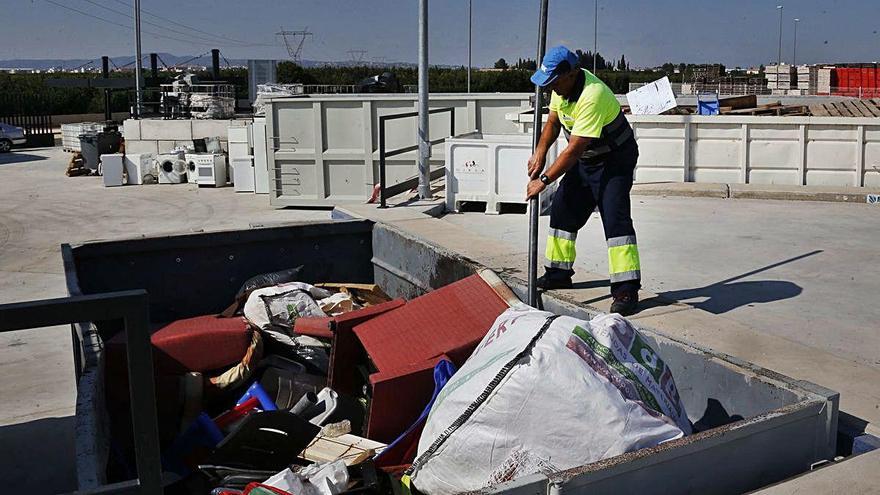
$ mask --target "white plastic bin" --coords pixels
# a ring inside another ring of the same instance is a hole
[[[524,134],[485,134],[474,132],[446,140],[446,168],[447,210],[457,212],[462,201],[486,202],[486,214],[498,214],[500,205],[505,204],[526,205],[525,194],[528,181],[527,170],[527,162],[531,155],[531,136]],[[557,186],[555,182],[547,188],[540,198],[542,212],[548,207]],[[558,155],[556,142],[548,152],[547,166],[553,163]]]

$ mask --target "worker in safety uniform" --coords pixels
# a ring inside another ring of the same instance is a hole
[[[598,205],[607,241],[612,300],[611,311],[625,315],[633,314],[637,307],[641,276],[639,254],[631,216],[630,195],[639,151],[632,130],[613,92],[591,72],[578,66],[578,57],[564,46],[557,46],[549,50],[531,80],[534,84],[552,91],[549,107],[549,117],[538,144],[528,163],[528,173],[531,179],[527,187],[527,198],[535,197],[550,184],[561,179],[551,205],[550,230],[546,248],[546,272],[537,282],[538,287],[546,290],[572,287],[576,250],[575,243],[578,231],[583,227],[594,210]],[[544,171],[547,151],[558,138],[561,127],[564,131],[569,143],[548,169]]]

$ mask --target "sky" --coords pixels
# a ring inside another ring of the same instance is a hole
[[[783,5],[783,62],[792,60],[794,18],[798,18],[797,63],[880,62],[880,0],[665,0],[599,0],[599,52],[611,59],[624,54],[633,67],[649,67],[668,62],[719,62],[731,67],[773,63],[777,57],[779,29],[778,3]],[[216,46],[226,58],[287,58],[276,31],[307,29],[315,34],[305,42],[302,57],[309,60],[339,61],[352,59],[351,50],[366,50],[363,60],[417,62],[418,45],[418,0],[141,0],[143,30],[165,35],[166,39],[144,32],[141,51],[198,55]],[[29,58],[48,59],[130,55],[134,53],[130,0],[0,0],[4,18],[0,32],[0,59]],[[473,65],[490,66],[499,58],[534,57],[536,50],[539,0],[473,0]],[[431,64],[467,65],[467,0],[429,0],[429,55]],[[557,44],[588,50],[593,46],[593,0],[550,0],[548,47]],[[112,23],[91,18],[68,9],[102,17]],[[179,23],[175,25],[146,13],[146,11]]]

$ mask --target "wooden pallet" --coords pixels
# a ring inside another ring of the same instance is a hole
[[[866,100],[854,100],[811,105],[808,109],[813,116],[839,117],[875,118],[880,117],[880,99]]]

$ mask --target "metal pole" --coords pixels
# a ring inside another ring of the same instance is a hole
[[[598,26],[598,0],[595,0],[594,9],[594,39],[593,62],[593,73],[595,74],[597,70],[597,63],[598,47],[597,49],[598,41],[598,32],[597,34]]]
[[[533,307],[537,307],[538,303],[537,288],[538,240],[539,217],[540,211],[539,201],[537,197],[529,199],[529,228],[528,293],[528,304]],[[541,63],[546,49],[547,18],[548,14],[548,0],[541,0],[540,8],[537,56],[536,60],[539,67]],[[536,85],[535,94],[534,121],[532,151],[536,149],[540,139],[542,127],[542,119],[543,95],[540,87]]]
[[[471,79],[472,57],[472,0],[468,0],[468,58],[467,81],[467,92],[471,94]]]
[[[105,87],[104,92],[104,105],[105,121],[112,121],[111,102],[110,89]],[[105,80],[109,78],[109,56],[102,56],[102,76]]]
[[[800,20],[799,18],[795,18],[794,21],[794,38],[793,57],[792,64],[796,69],[797,65],[796,55],[797,53],[797,27]]]
[[[776,71],[776,90],[780,89],[780,77],[779,77],[781,65],[782,43],[782,39],[783,23],[782,25],[783,6],[778,4],[777,9],[779,12],[779,32],[778,53],[778,57]]]
[[[142,101],[143,97],[141,84],[142,72],[141,32],[140,9],[140,0],[134,0],[134,12],[135,34],[136,49],[135,78],[135,118],[139,118],[142,112]]]
[[[421,199],[427,199],[431,197],[430,186],[430,165],[429,161],[431,149],[429,136],[428,89],[428,0],[419,0],[419,52],[418,85],[419,126],[418,131],[419,155],[418,163],[419,173],[419,195]]]
[[[211,49],[212,63],[212,78],[215,82],[220,80],[220,64],[219,59],[220,49]]]

